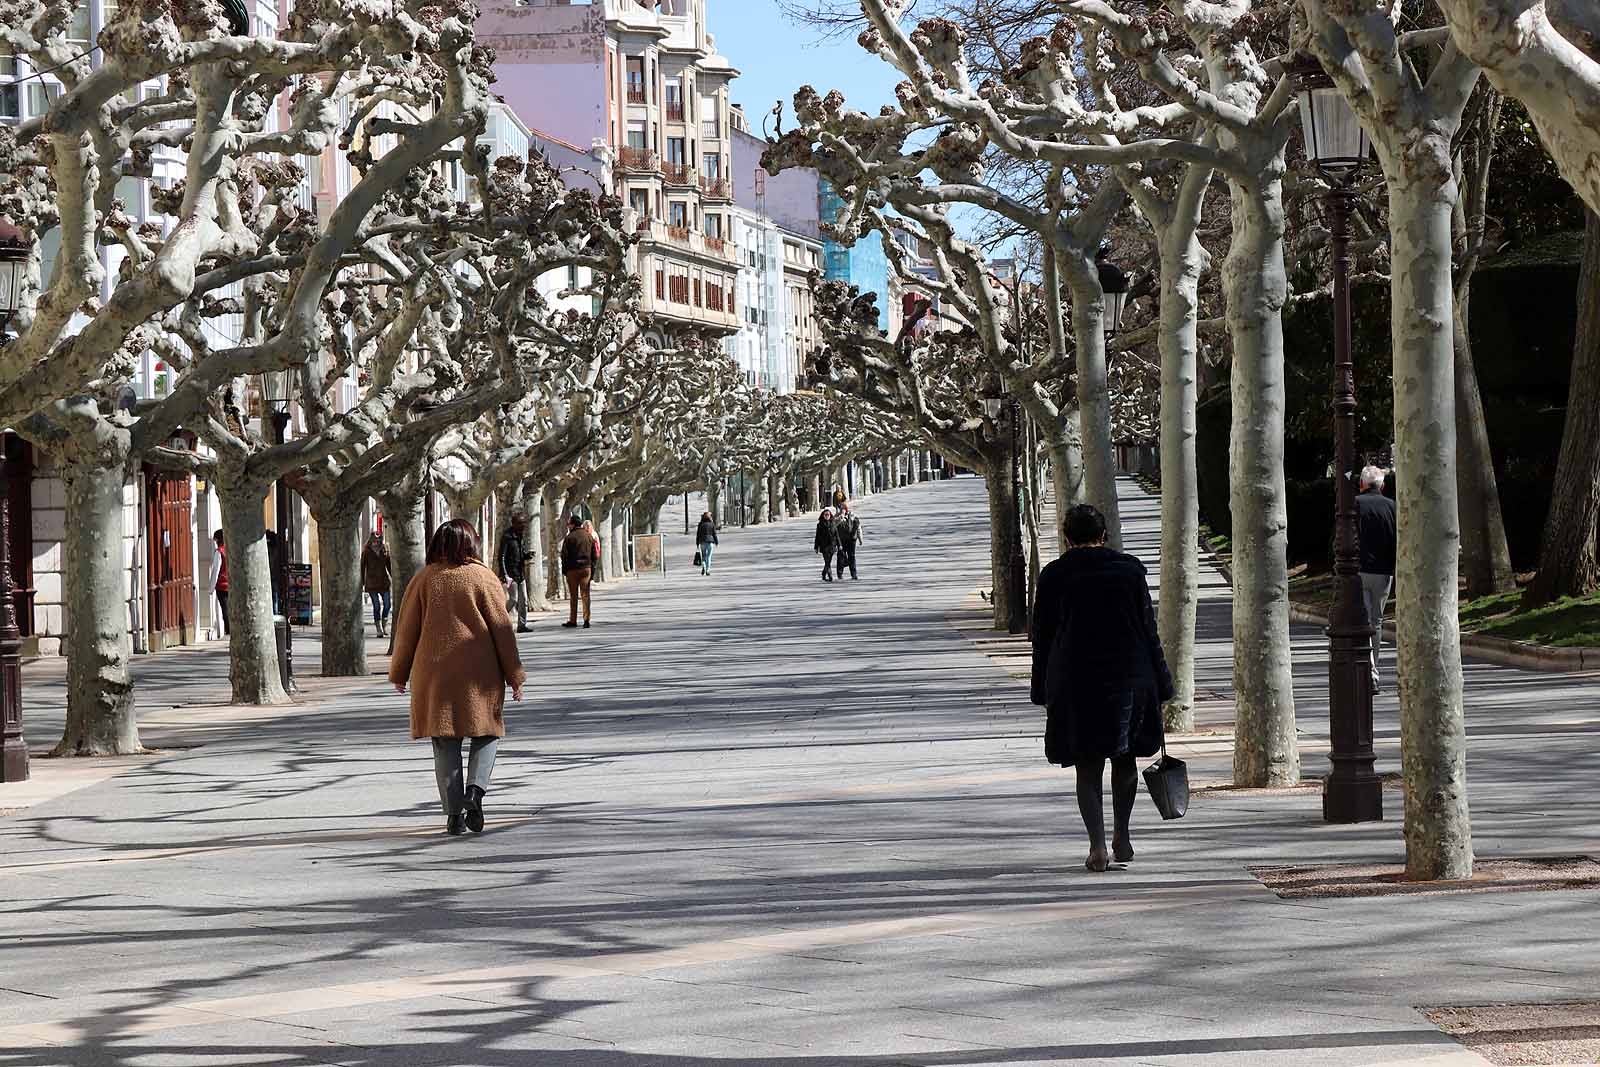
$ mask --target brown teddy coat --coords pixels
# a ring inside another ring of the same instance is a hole
[[[389,679],[395,685],[411,684],[411,738],[504,736],[503,708],[507,684],[520,686],[525,680],[503,586],[488,567],[476,560],[463,565],[429,564],[409,582],[397,618]]]

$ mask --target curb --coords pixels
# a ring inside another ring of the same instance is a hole
[[[1600,670],[1600,648],[1561,648],[1462,633],[1460,640],[1462,655],[1500,665],[1551,673],[1571,673]],[[1329,619],[1321,610],[1291,602],[1289,614],[1292,622],[1326,627]],[[1386,621],[1383,627],[1384,637],[1396,640],[1396,629],[1393,621]]]

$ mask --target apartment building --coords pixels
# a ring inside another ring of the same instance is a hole
[[[539,0],[487,0],[476,25],[480,41],[496,49],[497,88],[513,111],[528,125],[567,145],[604,149],[612,172],[599,178],[603,186],[635,210],[640,234],[638,261],[644,294],[642,306],[670,334],[685,332],[715,339],[737,333],[741,321],[737,289],[739,261],[731,241],[733,202],[729,85],[739,72],[717,50],[706,24],[706,0],[600,0],[587,4]]]

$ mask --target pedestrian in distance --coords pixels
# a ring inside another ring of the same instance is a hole
[[[705,510],[698,524],[696,532],[696,550],[701,562],[701,575],[710,575],[714,545],[719,543],[716,527],[710,512]]]
[[[561,625],[565,628],[575,628],[578,624],[579,603],[581,599],[584,628],[590,628],[591,612],[591,587],[594,571],[599,561],[599,541],[580,518],[574,514],[569,520],[569,532],[563,540],[560,551],[562,573],[567,583],[569,606],[569,620]]]
[[[837,558],[837,575],[842,580],[845,569],[848,566],[852,580],[858,580],[856,548],[862,542],[860,523],[846,502],[836,518],[835,523],[838,534],[839,548]]]
[[[381,530],[375,528],[363,550],[361,561],[361,578],[364,590],[370,599],[377,636],[384,638],[391,611],[392,570],[390,555],[385,544]]]
[[[1394,579],[1397,549],[1397,507],[1395,501],[1384,494],[1386,475],[1381,468],[1369,465],[1360,472],[1359,485],[1360,491],[1356,497],[1358,535],[1359,573],[1367,619],[1374,629],[1370,649],[1370,684],[1373,695],[1380,691],[1379,659],[1382,641],[1382,618]]]
[[[831,507],[824,507],[820,514],[814,539],[814,550],[823,556],[821,579],[830,583],[833,579],[832,570],[834,556],[840,549],[839,533],[834,520],[834,513]]]
[[[1041,570],[1038,581],[1032,633],[1031,701],[1046,708],[1045,755],[1052,764],[1075,767],[1077,802],[1091,843],[1086,868],[1105,872],[1112,857],[1125,864],[1134,857],[1129,825],[1139,782],[1135,758],[1154,755],[1163,745],[1162,704],[1173,696],[1173,684],[1157,634],[1153,607],[1144,565],[1136,558],[1106,546],[1106,519],[1091,504],[1072,507],[1063,524],[1068,551]],[[1114,817],[1112,849],[1108,855],[1105,840],[1102,782],[1106,761],[1110,759]]]
[[[607,577],[602,562],[602,542],[591,519],[584,519],[583,528],[593,542],[594,556],[594,577],[603,579]]]
[[[844,488],[840,485],[836,485],[831,493],[832,506],[836,515],[847,503],[847,496]]]
[[[412,739],[431,738],[437,784],[449,834],[483,831],[483,800],[488,790],[499,743],[505,734],[504,713],[505,689],[510,687],[513,701],[521,701],[525,677],[500,581],[483,561],[478,532],[463,519],[454,519],[440,526],[430,540],[424,569],[409,582],[397,617],[389,680],[401,694],[410,689],[410,722]],[[472,739],[466,776],[462,771],[463,742]]]
[[[530,633],[526,592],[526,567],[535,554],[527,549],[527,516],[520,511],[512,514],[508,528],[502,533],[497,566],[507,600],[507,612],[515,610],[517,617],[517,633]]]
[[[229,576],[223,530],[214,531],[213,539],[215,546],[208,582],[210,590],[216,597],[221,624],[221,632],[225,637],[230,633],[228,608],[229,596]]]

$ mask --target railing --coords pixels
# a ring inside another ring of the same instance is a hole
[[[671,239],[686,244],[690,244],[690,231],[687,225],[668,225],[666,228],[667,236]]]
[[[667,162],[660,167],[666,184],[678,186],[691,186],[695,184],[694,169],[689,164]]]
[[[731,183],[727,178],[707,177],[701,177],[700,182],[702,191],[705,195],[714,199],[729,200],[733,198]]]
[[[628,104],[645,104],[647,100],[645,91],[642,85],[629,85],[626,95]]]
[[[702,138],[717,140],[721,137],[719,122],[714,119],[702,120]]]
[[[705,234],[704,238],[707,248],[718,253],[725,253],[726,249],[726,243],[724,238],[710,234]]]
[[[658,161],[656,153],[648,148],[623,147],[619,150],[618,161],[619,170],[628,171],[655,171],[658,167]]]
[[[668,121],[677,122],[683,122],[685,118],[685,109],[682,101],[674,102],[669,101],[666,106],[666,117]]]

